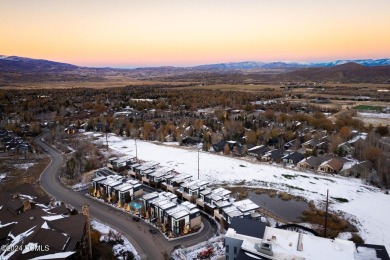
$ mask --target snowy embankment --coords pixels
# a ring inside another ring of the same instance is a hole
[[[113,251],[114,255],[118,257],[118,259],[126,259],[121,257],[122,253],[125,252],[132,252],[135,260],[139,260],[141,259],[137,252],[133,246],[126,238],[119,234],[119,233],[108,226],[102,223],[95,220],[91,220],[91,227],[96,230],[101,234],[100,240],[103,241],[107,242],[110,240],[115,240],[117,235],[123,240],[123,244],[118,243],[113,246]],[[111,233],[113,234],[112,238],[110,234]]]
[[[360,179],[346,178],[338,176],[324,175],[298,171],[274,165],[247,162],[247,161],[226,156],[221,156],[200,151],[200,178],[216,184],[225,182],[234,184],[244,180],[246,185],[287,191],[292,194],[302,196],[309,200],[313,200],[318,205],[322,205],[326,197],[327,188],[331,197],[348,199],[348,202],[342,203],[332,199],[330,209],[337,212],[343,213],[345,217],[356,223],[361,235],[367,244],[383,244],[390,252],[390,223],[388,219],[390,212],[390,195],[386,195],[382,190],[364,184]],[[171,167],[178,172],[190,174],[196,179],[198,175],[198,151],[159,145],[137,140],[137,153],[139,159],[158,162],[162,165]],[[121,154],[135,156],[135,143],[133,139],[126,139],[110,134],[108,138],[109,148]],[[101,137],[96,141],[105,144],[105,137]],[[92,133],[85,133],[91,136]]]

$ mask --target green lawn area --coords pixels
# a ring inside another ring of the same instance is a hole
[[[354,107],[353,108],[353,109],[360,110],[375,111],[380,111],[385,108],[381,106],[364,105],[359,105]]]

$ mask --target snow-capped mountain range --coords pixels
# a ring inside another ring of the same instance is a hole
[[[344,64],[353,62],[361,65],[370,67],[373,66],[383,66],[390,65],[390,59],[362,59],[358,60],[339,60],[328,62],[291,62],[287,61],[271,62],[257,62],[253,61],[239,62],[224,63],[204,65],[196,66],[192,68],[199,69],[219,69],[223,70],[246,69],[262,69],[285,68],[297,68],[320,67],[331,67]]]
[[[390,65],[390,59],[386,58],[381,59],[369,59],[347,60],[339,60],[327,62],[302,62],[286,61],[264,62],[250,61],[238,62],[234,62],[211,64],[200,65],[191,67],[187,67],[188,69],[203,70],[215,69],[220,70],[234,70],[257,69],[271,69],[282,68],[286,69],[291,68],[298,68],[321,67],[331,67],[351,62],[370,67],[373,66],[383,66]],[[65,65],[64,63],[58,62],[49,61],[41,59],[35,59],[13,56],[0,55],[0,61],[21,62],[35,62],[33,63],[41,62],[47,64],[52,62],[55,63]]]

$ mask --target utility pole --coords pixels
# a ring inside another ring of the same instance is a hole
[[[200,149],[198,149],[198,180],[200,178],[199,165],[199,157]]]
[[[92,259],[92,249],[91,238],[90,221],[89,209],[89,205],[86,205],[82,206],[82,214],[86,216],[87,220],[87,228],[88,244],[88,259]]]
[[[106,141],[106,151],[108,151],[108,136],[107,138],[108,132],[108,122],[106,117],[105,127],[105,131]]]
[[[137,141],[136,143],[137,138],[136,140],[137,137],[135,137],[135,144],[136,154],[136,158],[138,161],[137,150]]]
[[[326,238],[327,230],[327,226],[328,210],[328,199],[329,191],[327,188],[327,192],[326,207],[325,221],[324,232],[324,238]]]

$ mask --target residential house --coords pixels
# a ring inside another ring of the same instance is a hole
[[[260,157],[264,155],[268,150],[269,152],[269,148],[268,147],[264,145],[259,145],[261,146],[256,146],[249,149],[248,150],[248,154],[249,156]]]
[[[143,194],[143,187],[141,183],[140,183],[136,180],[129,180],[123,179],[121,184],[114,187],[113,188],[111,194],[111,198],[115,198],[116,199],[111,202],[116,203],[120,202],[119,206],[120,205],[124,205],[124,204],[134,200],[139,197]]]
[[[129,180],[122,176],[115,174],[105,176],[101,176],[102,169],[97,171],[96,177],[92,179],[92,183],[94,190],[94,196],[101,197],[106,200],[110,202],[116,203],[120,201],[122,206],[126,202],[132,201],[143,193],[143,188],[142,184],[135,180]]]
[[[217,204],[218,202],[222,201],[226,201],[230,199],[231,190],[230,192],[229,190],[222,188],[213,189],[209,188],[207,188],[201,191],[200,192],[199,197],[196,201],[196,204],[204,211],[212,216],[214,216],[215,210],[218,209]]]
[[[244,220],[239,220],[239,222],[233,219],[232,224],[225,234],[225,248],[226,252],[225,257],[227,260],[238,259],[293,259],[297,260],[312,259],[320,260],[337,259],[377,259],[388,260],[389,256],[385,247],[380,245],[355,245],[354,242],[337,238],[333,239],[324,238],[304,233],[266,226],[263,222]]]
[[[204,190],[208,184],[208,182],[203,180],[197,179],[199,180],[188,180],[187,178],[187,180],[180,184],[179,190],[178,188],[175,192],[175,194],[181,199],[185,201],[195,202],[199,195],[201,190]]]
[[[230,151],[234,151],[233,150],[236,145],[236,142],[234,141],[225,141],[223,140],[219,142],[212,145],[213,148],[215,152],[221,152],[221,151],[223,152],[226,145],[227,144],[228,144]]]
[[[297,165],[300,169],[315,170],[317,170],[318,166],[322,163],[330,159],[328,158],[330,157],[321,156],[323,157],[318,157],[310,156],[300,161]]]
[[[343,175],[343,176],[354,177],[358,178],[362,176],[369,176],[369,175],[373,170],[373,165],[370,161],[366,160],[366,161],[355,163],[352,167],[345,169],[344,169],[339,173]]]
[[[250,218],[253,213],[255,213],[255,210],[259,209],[260,207],[249,199],[244,199],[244,200],[232,202],[231,206],[223,207],[220,211],[220,216],[221,214],[223,218],[222,220],[224,223],[225,227],[228,227],[231,223],[231,222],[234,217],[249,218]]]
[[[270,162],[280,162],[282,157],[285,155],[285,151],[281,149],[274,149],[267,152],[262,156],[261,157],[262,160]]]
[[[36,191],[31,192],[29,185],[24,185],[15,189],[18,193],[2,192],[0,198],[0,244],[5,247],[9,246],[15,248],[37,248],[42,250],[0,250],[0,259],[32,259],[36,258],[43,259],[59,259],[59,255],[63,259],[79,259],[86,255],[87,251],[88,240],[86,234],[87,220],[85,216],[80,214],[66,216],[56,213],[64,211],[56,208],[49,209],[41,207],[34,195]],[[17,206],[17,212],[15,212],[13,207],[8,207],[10,201]]]
[[[177,192],[181,184],[192,179],[192,175],[186,174],[177,174],[172,178],[166,179],[166,181],[161,184],[161,188],[171,192],[181,197],[181,192]]]
[[[117,158],[118,157],[111,158],[108,160],[107,167],[108,169],[113,170],[117,172],[121,172],[125,170],[130,166],[133,164],[135,164],[137,160],[136,157],[132,157],[128,156],[129,157],[125,157]]]
[[[146,173],[146,177],[143,177],[143,179],[147,180],[148,185],[154,188],[160,188],[162,183],[162,182],[166,181],[166,178],[164,177],[172,176],[173,170],[173,169],[166,167],[161,167],[149,173]]]
[[[146,210],[151,218],[152,222],[156,221],[160,224],[164,226],[165,232],[169,235],[174,235],[184,234],[188,233],[191,229],[199,228],[201,224],[201,218],[199,209],[193,204],[189,202],[184,202],[180,204],[177,201],[177,197],[173,194],[169,192],[154,192],[142,196],[141,200]]]
[[[321,163],[318,167],[318,171],[320,172],[327,173],[339,173],[340,171],[343,167],[344,162],[341,160],[337,158],[333,158],[331,159],[330,159]]]
[[[159,164],[158,162],[150,161],[145,163],[139,166],[135,167],[134,172],[135,170],[135,178],[141,181],[142,181],[142,177],[146,176],[147,173],[151,173],[152,171],[150,170],[155,170]],[[130,167],[134,168],[132,164]]]
[[[304,155],[298,152],[293,152],[286,155],[281,159],[283,163],[288,164],[292,164],[296,165],[296,164],[304,159]]]
[[[266,227],[266,223],[249,219],[239,218],[237,217],[232,219],[232,222],[228,230],[229,230],[230,234],[234,232],[231,231],[234,230],[238,234],[247,237],[252,237],[262,239],[264,235]],[[226,259],[245,259],[245,253],[241,251],[241,247],[244,241],[245,240],[240,238],[242,237],[231,235],[225,237],[225,255]]]
[[[188,137],[183,138],[182,143],[184,145],[195,145],[201,142],[201,139],[198,137],[186,136]]]
[[[320,143],[319,141],[315,139],[310,139],[312,140],[309,140],[301,144],[304,149],[305,149],[305,153],[313,153],[315,149],[316,149],[318,144]]]
[[[353,155],[355,154],[355,150],[354,146],[350,143],[349,142],[345,142],[343,143],[338,145],[337,149],[337,153],[343,155],[343,156],[348,155]]]

